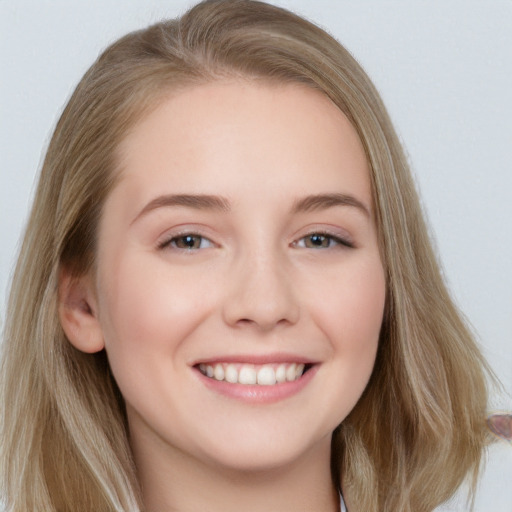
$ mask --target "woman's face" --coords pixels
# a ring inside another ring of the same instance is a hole
[[[385,299],[385,279],[378,248],[372,206],[368,166],[359,138],[345,116],[321,93],[296,85],[267,85],[236,81],[200,85],[169,97],[129,133],[118,151],[122,177],[105,204],[99,232],[96,305],[104,345],[116,380],[126,402],[131,440],[137,450],[184,456],[236,469],[259,469],[280,466],[318,449],[328,451],[332,432],[353,408],[367,384],[374,364]]]

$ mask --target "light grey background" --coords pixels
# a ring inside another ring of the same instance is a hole
[[[448,281],[457,302],[474,326],[484,351],[507,391],[493,398],[494,410],[512,409],[512,72],[512,0],[451,0],[447,1],[407,0],[273,0],[275,4],[285,6],[320,24],[347,46],[371,76],[382,95],[410,157]],[[38,169],[57,117],[80,77],[102,49],[125,32],[180,13],[194,2],[187,0],[94,0],[90,1],[0,0],[0,240],[0,323],[5,317],[6,291],[19,237],[25,223]],[[505,444],[491,448],[490,460],[477,501],[477,511],[512,512],[512,447]],[[460,503],[449,510],[467,510]]]

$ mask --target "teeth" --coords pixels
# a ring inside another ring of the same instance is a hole
[[[201,363],[198,368],[204,375],[219,381],[225,381],[229,383],[237,383],[245,385],[255,385],[270,386],[281,383],[294,381],[300,378],[303,374],[306,365],[299,363],[270,364],[258,366],[247,364],[219,363],[212,365]]]
[[[235,365],[231,364],[230,364],[226,367],[225,376],[225,380],[230,383],[237,383],[238,381],[238,371]]]
[[[293,363],[287,368],[286,373],[286,380],[289,381],[293,381],[295,380],[297,375],[296,369],[296,365],[297,364]]]
[[[257,383],[260,385],[267,385],[267,386],[276,384],[276,377],[274,369],[270,366],[264,366],[258,371],[257,378]]]
[[[217,364],[214,369],[214,378],[219,381],[225,380],[224,379],[225,374],[223,366],[221,364]]]
[[[286,381],[286,365],[282,364],[278,366],[278,367],[275,374],[277,383],[278,382],[281,383]]]
[[[239,384],[252,385],[257,383],[257,376],[256,371],[254,367],[243,365],[239,372],[238,380]]]

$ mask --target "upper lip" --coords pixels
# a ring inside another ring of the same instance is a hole
[[[235,363],[261,365],[275,363],[294,363],[315,364],[317,361],[307,357],[289,353],[274,353],[270,354],[245,354],[223,355],[198,359],[192,362],[192,366],[203,364],[228,363]]]

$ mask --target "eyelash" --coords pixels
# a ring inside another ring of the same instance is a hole
[[[316,231],[306,235],[302,237],[297,241],[292,244],[295,247],[299,246],[299,242],[300,242],[309,238],[310,240],[315,237],[319,238],[323,241],[327,240],[329,244],[326,248],[318,244],[316,247],[311,247],[301,246],[301,247],[313,249],[331,249],[339,246],[349,248],[354,248],[354,244],[348,239],[337,236],[327,232]]]
[[[350,240],[336,236],[327,232],[315,231],[304,236],[292,243],[292,247],[298,247],[312,249],[332,249],[339,246],[349,248],[354,248],[354,244]],[[170,248],[176,250],[190,252],[211,247],[215,244],[212,241],[205,237],[196,233],[183,233],[165,240],[158,245],[158,249]],[[316,245],[316,247],[307,247],[305,244],[300,246],[300,242],[308,239],[312,239],[315,237],[320,239],[320,243],[327,241],[329,245],[328,246]],[[180,241],[184,242],[186,238],[193,243],[199,239],[200,243],[199,247],[179,247],[175,244]],[[201,247],[203,240],[209,243],[209,247]]]
[[[193,251],[206,248],[204,247],[180,247],[176,246],[177,241],[183,241],[186,239],[192,239],[196,240],[198,239],[202,241],[207,241],[213,247],[213,243],[209,239],[205,237],[195,233],[183,233],[165,240],[158,245],[158,249],[164,249],[170,247],[171,249],[183,251]]]

